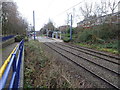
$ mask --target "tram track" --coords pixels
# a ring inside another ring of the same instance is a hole
[[[57,47],[59,48],[66,51],[67,52],[72,54],[83,59],[88,61],[99,66],[108,70],[112,72],[118,74],[116,75],[120,75],[120,74],[117,70],[119,69],[117,67],[116,70],[114,70],[110,68],[104,66],[97,63],[92,60],[90,60],[90,59],[80,55],[74,54],[76,53],[71,52],[68,50],[62,48],[58,46]],[[55,46],[56,45],[52,44],[53,45]]]
[[[116,64],[120,65],[119,61],[120,59],[119,57],[106,54],[106,53],[101,52],[90,49],[82,47],[80,47],[76,46],[76,47],[73,45],[69,45],[62,43],[63,44],[59,43],[55,43],[66,47],[67,47],[71,48],[84,53],[97,57],[110,62]]]
[[[66,55],[65,53],[70,53],[72,55],[79,57],[81,59],[83,59],[87,61],[88,62],[89,62],[88,66],[91,62],[93,65],[91,66],[96,66],[98,69],[98,67],[104,69],[102,70],[108,72],[108,73],[112,75],[110,76],[115,76],[115,77],[119,76],[119,72],[117,72],[113,70],[111,70],[98,64],[96,64],[96,63],[89,60],[88,59],[88,58],[83,57],[76,54],[70,51],[65,49],[65,46],[64,49],[62,47],[64,46],[61,45],[61,48],[59,45],[61,44],[58,45],[55,44],[57,43],[47,43],[46,45],[46,43],[44,44],[53,50],[61,55],[66,58],[70,61],[77,65],[78,66],[82,67],[83,68],[87,71],[94,75],[108,84],[117,89],[119,89],[118,84],[117,86],[115,82],[114,84],[114,80],[117,81],[117,79],[113,79],[113,81],[111,78],[111,81],[108,77],[106,80],[106,74],[103,78],[102,75],[103,74],[104,74],[102,71],[102,74],[98,73],[97,71],[97,73],[93,70],[95,69],[90,69],[90,68],[85,66],[85,64],[83,65],[79,63],[77,62],[79,61],[76,61],[71,58],[67,56]],[[65,52],[63,54],[62,50],[63,51]],[[99,70],[101,71],[101,69]]]
[[[118,60],[120,60],[120,59],[119,55],[111,55],[107,53],[95,50],[89,48],[78,46],[79,45],[67,44],[73,47],[77,47],[77,48],[85,50],[99,54],[105,56]]]

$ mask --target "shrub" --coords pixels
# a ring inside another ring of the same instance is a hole
[[[26,41],[28,41],[28,37],[27,36],[23,39]]]
[[[25,35],[17,35],[15,38],[15,42],[19,42],[23,39],[25,39]],[[27,39],[26,38],[26,40],[27,40]]]
[[[92,40],[92,36],[93,36],[91,32],[86,30],[84,31],[78,34],[80,34],[78,37],[80,41],[81,42],[85,42],[91,40]]]
[[[63,40],[65,42],[70,42],[70,38],[68,37],[64,37]]]

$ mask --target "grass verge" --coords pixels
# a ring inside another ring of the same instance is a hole
[[[25,43],[25,61],[24,68],[25,66],[24,73],[24,88],[66,88],[70,86],[69,84],[53,66],[54,66],[52,62],[52,60],[48,60],[47,56],[45,56],[45,54],[41,47],[41,43],[40,42],[31,40],[31,41]]]
[[[94,44],[80,43],[75,43],[76,45],[80,45],[80,46],[94,49],[101,51],[108,52],[114,54],[120,54],[118,50],[116,50],[118,49],[113,47],[113,46],[117,47],[117,44],[105,43],[107,44]]]

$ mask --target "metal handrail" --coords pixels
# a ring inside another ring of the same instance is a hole
[[[3,72],[1,77],[0,80],[0,90],[4,88],[5,88],[6,82],[7,84],[7,79],[10,75],[11,66],[13,70],[12,69],[12,74],[11,79],[9,85],[10,86],[6,88],[17,88],[15,89],[19,88],[20,78],[20,72],[22,57],[24,44],[24,40],[23,40],[19,43],[19,47],[18,45],[12,54],[11,52],[11,57],[8,59],[10,59],[6,67],[2,72]],[[17,54],[18,51],[18,56]]]
[[[18,46],[17,44],[16,46],[13,50],[5,61],[1,68],[0,69],[0,78],[1,78],[9,62],[12,55],[15,51]]]

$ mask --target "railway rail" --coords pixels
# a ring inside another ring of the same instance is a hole
[[[47,46],[67,59],[68,60],[72,62],[76,65],[83,68],[84,69],[89,72],[93,75],[97,77],[99,79],[110,85],[112,87],[116,89],[120,89],[120,87],[118,85],[118,78],[120,75],[119,70],[118,72],[118,67],[119,63],[117,62],[113,63],[115,62],[111,62],[113,61],[108,59],[106,60],[107,59],[103,59],[105,57],[102,57],[103,61],[100,57],[100,59],[102,62],[100,63],[101,62],[96,62],[96,61],[98,58],[98,61],[100,56],[97,55],[97,58],[96,58],[94,60],[93,55],[95,54],[90,55],[92,54],[88,54],[87,50],[84,49],[84,52],[79,50],[79,48],[76,48],[69,45],[65,45],[64,43],[45,43],[46,47]],[[115,65],[112,68],[106,65],[105,65],[106,63],[111,65]],[[78,57],[76,61],[74,58],[76,57]],[[104,62],[105,64],[100,64]],[[87,55],[89,56],[84,56]],[[94,55],[96,56],[96,54]],[[115,57],[114,59],[116,59]],[[67,55],[68,54],[70,55]]]
[[[79,47],[78,45],[69,44],[70,46],[79,48],[80,49],[86,50],[92,52],[105,56],[115,59],[120,60],[120,59],[119,55],[111,55],[107,53],[99,51],[98,51],[91,49],[83,47]]]
[[[102,52],[90,49],[84,47],[80,47],[72,45],[68,45],[63,43],[61,44],[62,43],[58,43],[59,44],[63,46],[71,48],[84,53],[97,57],[110,62],[120,65],[119,61],[120,59],[120,57],[118,56],[109,55],[109,54]],[[57,43],[56,43],[56,44],[57,44]]]
[[[99,63],[95,62],[96,58],[97,59],[96,57],[94,61],[93,60],[94,58],[92,58],[90,59],[80,55],[77,55],[77,54],[64,49],[66,51],[76,56],[84,59],[88,61],[97,65],[106,69],[119,75],[120,75],[120,72],[118,70],[118,65],[115,66],[117,67],[113,67],[117,69],[113,70],[115,69],[111,68],[111,64],[109,67],[105,67],[105,65],[106,63],[102,65],[101,64],[103,63]],[[62,49],[64,48],[59,47],[58,48]],[[110,64],[112,62],[107,62]],[[105,61],[100,61],[103,62]],[[118,64],[120,63],[115,63]],[[115,65],[114,63],[113,65]],[[61,44],[60,43],[60,45],[61,45]],[[75,50],[76,50],[76,49],[75,48]],[[92,59],[92,60],[91,61],[91,59]],[[101,59],[100,58],[100,60],[101,60]],[[105,60],[106,60],[106,59],[105,58]]]

